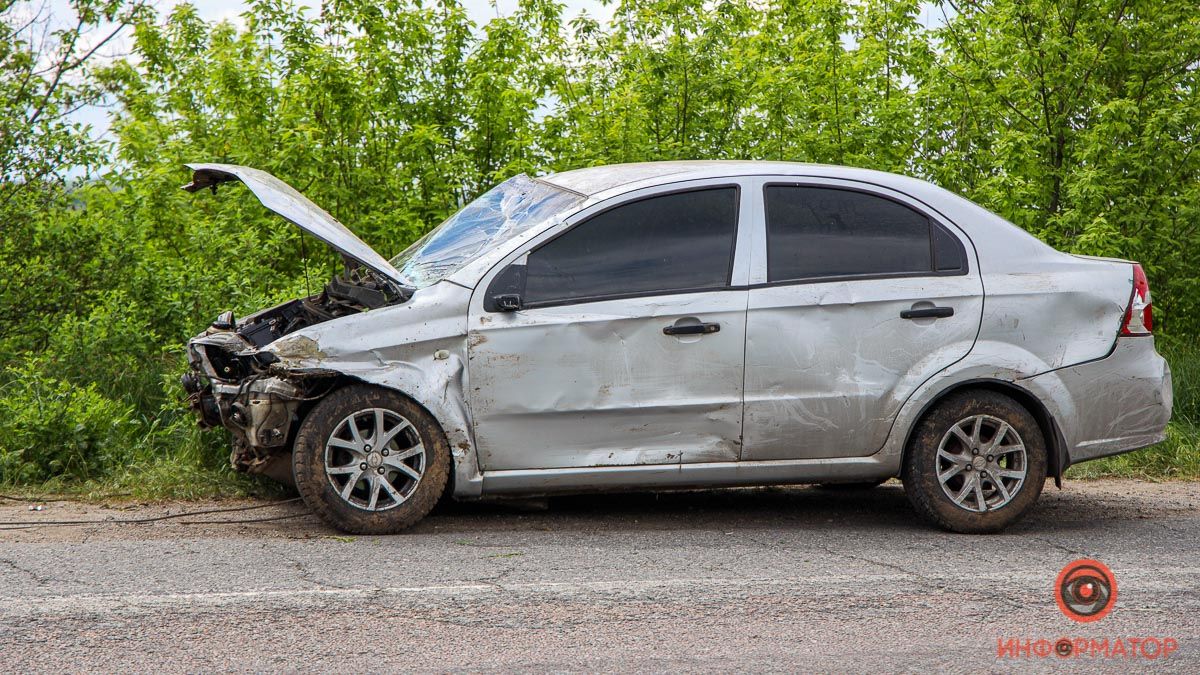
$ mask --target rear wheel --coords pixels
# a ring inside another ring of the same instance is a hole
[[[450,452],[441,428],[428,412],[397,392],[365,385],[354,385],[332,392],[308,414],[298,432],[292,459],[297,487],[306,504],[323,519],[338,529],[357,534],[387,534],[401,531],[423,518],[435,506],[449,478]]]
[[[1046,444],[1038,424],[1029,411],[1008,396],[988,390],[973,390],[953,395],[933,408],[918,424],[908,446],[902,475],[907,496],[916,511],[927,520],[947,530],[964,533],[987,533],[999,531],[1016,521],[1036,503],[1045,481],[1047,462]]]

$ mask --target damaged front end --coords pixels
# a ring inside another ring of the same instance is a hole
[[[467,319],[473,286],[449,278],[508,240],[529,234],[536,225],[578,206],[587,197],[523,175],[512,177],[476,199],[389,261],[356,237],[350,230],[284,182],[258,169],[226,164],[190,164],[194,179],[183,189],[194,192],[237,180],[244,184],[264,206],[341,253],[346,269],[317,295],[287,302],[237,321],[228,311],[187,345],[191,372],[183,377],[183,386],[203,425],[229,428],[233,438],[233,468],[291,482],[290,456],[302,423],[310,411],[348,384],[360,384],[401,393],[429,413],[445,435],[454,468],[455,495],[477,497],[482,488],[469,411],[466,403]]]
[[[266,347],[282,337],[313,325],[405,302],[413,291],[401,283],[399,273],[384,259],[331,216],[274,176],[248,167],[216,164],[193,164],[193,181],[183,188],[191,192],[241,180],[266,207],[335,248],[343,257],[346,273],[332,279],[318,295],[286,302],[237,321],[231,311],[223,313],[202,333],[190,340],[186,349],[191,370],[181,380],[188,401],[204,427],[222,426],[230,430],[234,441],[230,464],[238,471],[262,474],[290,483],[291,470],[286,461],[298,423],[310,406],[338,385],[338,372],[317,369],[291,370],[282,367],[279,356]]]
[[[276,459],[290,450],[295,428],[310,404],[336,386],[338,373],[311,369],[300,371],[283,369],[275,352],[263,348],[289,333],[320,323],[403,301],[403,296],[391,294],[365,278],[354,275],[348,279],[334,278],[319,295],[293,300],[235,322],[232,312],[225,312],[204,331],[188,342],[187,351],[191,371],[182,376],[182,386],[203,427],[224,426],[233,435],[232,467],[239,471],[264,474],[286,479],[286,467],[274,467]]]

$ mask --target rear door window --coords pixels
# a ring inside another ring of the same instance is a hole
[[[927,273],[962,273],[966,269],[960,241],[924,215],[896,201],[854,190],[808,186],[772,185],[765,188],[766,219],[768,240],[768,281],[781,281],[863,276],[900,276]]]
[[[614,207],[589,219],[529,253],[523,302],[528,306],[624,296],[649,295],[721,288],[729,284],[737,225],[738,191],[735,187],[718,187],[654,196]]]

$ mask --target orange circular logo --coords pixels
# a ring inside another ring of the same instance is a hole
[[[1055,587],[1055,599],[1061,611],[1072,620],[1079,622],[1089,622],[1096,621],[1106,616],[1114,606],[1117,596],[1117,585],[1112,571],[1101,562],[1091,559],[1080,559],[1067,564],[1058,575]]]

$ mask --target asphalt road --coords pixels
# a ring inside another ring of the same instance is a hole
[[[133,525],[0,529],[0,671],[416,671],[600,670],[605,671],[986,670],[1154,668],[1182,672],[1200,672],[1200,500],[1195,483],[1104,482],[1049,486],[1038,509],[1019,526],[1000,536],[956,536],[916,523],[897,484],[858,493],[831,493],[813,488],[725,491],[555,499],[546,511],[523,511],[502,504],[451,505],[430,517],[410,533],[392,537],[344,537],[308,516],[235,525],[191,524],[199,520],[264,518],[303,512],[299,504]],[[1119,596],[1113,613],[1094,624],[1073,623],[1059,612],[1051,592],[1062,565],[1083,556],[1097,558],[1113,569]],[[1179,647],[1166,657],[1037,656],[1039,641],[1063,638],[1173,638]],[[157,505],[120,509],[54,502],[41,512],[10,502],[0,505],[0,524],[23,520],[147,517],[214,505]],[[998,641],[1030,645],[1030,656],[998,656]]]

